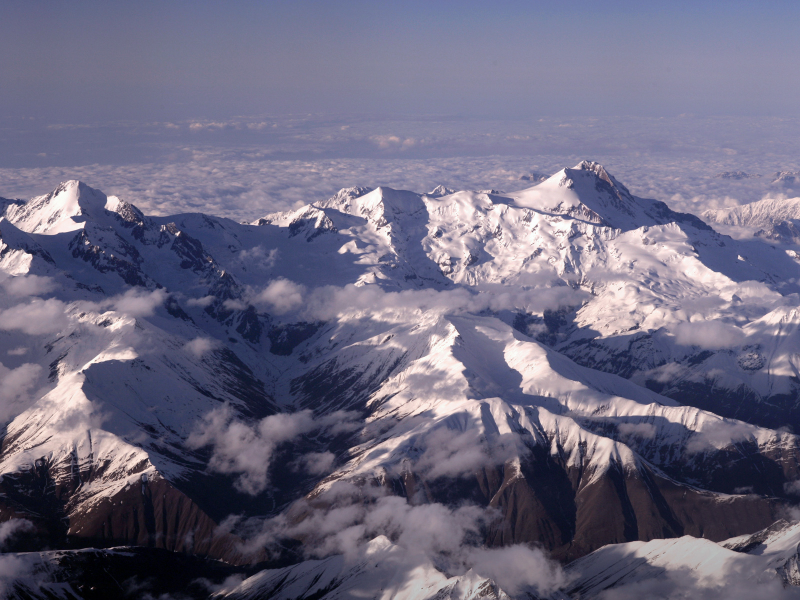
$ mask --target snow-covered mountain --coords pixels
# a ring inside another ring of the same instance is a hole
[[[720,541],[765,529],[782,517],[800,488],[800,440],[791,432],[800,422],[797,313],[800,258],[776,246],[722,236],[695,216],[674,212],[661,202],[635,197],[600,165],[584,161],[518,193],[435,190],[427,195],[381,187],[343,189],[332,198],[245,224],[203,214],[148,217],[131,204],[74,180],[27,202],[8,202],[0,225],[0,354],[5,430],[0,453],[0,519],[33,524],[18,549],[136,545],[218,559],[241,566],[267,560],[270,570],[223,588],[233,597],[333,597],[396,583],[398,558],[426,584],[416,598],[559,593],[552,573],[547,587],[520,580],[518,565],[495,552],[519,553],[523,573],[533,544],[563,562],[604,552],[608,544],[654,544],[685,536]],[[423,539],[415,535],[421,522],[446,523]],[[363,561],[374,549],[375,568]]]
[[[798,597],[800,581],[798,546],[800,542],[800,523],[781,520],[764,530],[717,543],[688,536],[679,538],[630,543],[606,546],[571,564],[568,569],[571,579],[567,592],[580,598],[613,597],[630,597],[634,594],[656,597],[730,597],[789,598]]]
[[[703,212],[703,218],[709,223],[738,228],[751,232],[756,236],[772,242],[795,245],[800,244],[800,198],[768,198],[751,203],[728,208],[710,210]]]

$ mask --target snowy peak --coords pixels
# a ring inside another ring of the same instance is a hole
[[[753,231],[754,235],[774,242],[794,244],[800,242],[800,198],[766,198],[762,200],[734,207],[704,211],[702,215],[707,222],[736,227],[749,228]]]
[[[108,211],[116,213],[125,223],[128,226],[144,226],[146,222],[146,217],[137,207],[115,196],[108,196],[106,204],[104,208]]]
[[[517,205],[547,213],[558,214],[596,224],[626,231],[642,227],[677,222],[688,222],[701,230],[709,227],[693,216],[672,211],[663,202],[635,197],[600,164],[592,161],[583,161],[574,167],[563,169],[536,186],[511,195],[516,201]]]
[[[320,208],[331,208],[347,214],[364,218],[378,227],[383,227],[397,218],[406,215],[412,215],[426,209],[421,195],[413,192],[402,190],[397,190],[387,187],[379,187],[372,190],[360,187],[343,189],[332,198],[314,205]]]
[[[452,194],[456,192],[454,189],[446,187],[442,185],[437,185],[435,188],[426,194],[427,196],[437,198],[445,196]]]
[[[332,197],[327,200],[316,202],[313,204],[321,209],[330,208],[338,210],[349,214],[352,201],[373,191],[373,188],[360,186],[355,187],[343,188]]]
[[[702,216],[710,222],[718,223],[726,225],[752,227],[766,227],[784,221],[800,220],[800,198],[782,199],[767,198],[759,201],[729,208],[717,209],[705,211]]]
[[[80,229],[88,216],[102,213],[108,200],[105,194],[77,180],[71,180],[60,184],[52,193],[34,198],[22,205],[13,205],[8,208],[7,218],[20,229],[29,233],[55,234]]]
[[[708,540],[690,536],[672,539],[655,539],[651,541],[608,545],[570,564],[566,571],[571,580],[567,594],[579,598],[635,597],[636,590],[669,589],[674,593],[673,597],[735,597],[742,592],[741,597],[781,597],[783,592],[788,597],[796,597],[796,590],[790,591],[791,587],[800,585],[798,542],[800,538],[800,523],[780,520],[767,528],[754,534],[742,536],[716,544]]]
[[[620,183],[607,172],[603,165],[593,161],[584,160],[573,168],[562,170],[573,182],[582,177],[596,178],[605,183],[611,188],[611,192],[619,198],[623,197],[633,202],[633,198],[625,186]]]

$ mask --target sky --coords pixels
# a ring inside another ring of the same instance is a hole
[[[800,37],[796,35],[800,4],[790,1],[746,2],[736,1],[662,2],[574,0],[570,2],[502,1],[377,2],[365,1],[143,1],[139,2],[3,0],[0,24],[0,81],[4,82],[0,111],[6,115],[67,120],[225,118],[239,114],[315,112],[394,115],[447,114],[492,117],[607,115],[671,116],[683,113],[726,115],[798,115]]]
[[[123,193],[157,213],[205,206],[237,218],[249,218],[325,196],[347,185],[391,185],[415,189],[432,184],[517,188],[520,176],[534,169],[551,172],[585,158],[600,160],[634,190],[676,204],[698,197],[707,206],[755,201],[769,192],[769,172],[800,170],[800,37],[796,33],[800,3],[776,0],[765,2],[503,1],[417,2],[318,1],[273,2],[0,0],[0,197],[27,197],[48,192],[62,179],[80,177],[110,193]],[[714,177],[725,170],[758,171],[762,179],[735,183]]]

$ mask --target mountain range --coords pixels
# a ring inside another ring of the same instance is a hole
[[[0,448],[0,573],[6,594],[32,598],[153,597],[168,593],[201,598],[592,598],[662,586],[683,594],[682,572],[698,587],[725,592],[724,572],[744,573],[737,586],[792,594],[799,583],[795,505],[800,494],[800,296],[800,259],[791,236],[766,234],[736,240],[713,229],[715,223],[782,232],[798,210],[793,200],[767,201],[699,217],[674,211],[661,201],[636,197],[598,163],[585,161],[519,192],[456,191],[440,186],[428,194],[384,188],[345,188],[331,198],[244,223],[206,214],[145,215],[131,203],[72,180],[31,201],[3,200],[0,232],[0,377],[4,428]]]

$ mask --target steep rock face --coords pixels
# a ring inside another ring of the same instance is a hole
[[[507,473],[498,488],[485,485],[490,506],[500,509],[504,517],[502,525],[490,534],[487,541],[498,546],[516,543],[540,544],[549,550],[553,557],[563,561],[573,560],[606,545],[638,540],[645,541],[689,535],[718,541],[771,524],[781,512],[781,504],[769,499],[744,496],[724,497],[680,484],[651,469],[632,471],[614,468],[596,477],[575,468],[566,468],[553,460],[526,462],[519,473],[514,467],[505,469]]]
[[[242,541],[235,536],[219,532],[217,523],[212,519],[188,497],[151,470],[133,473],[122,488],[96,497],[89,503],[82,496],[80,486],[103,484],[103,477],[90,472],[75,473],[80,480],[64,481],[57,465],[49,465],[43,460],[29,472],[6,476],[0,485],[3,495],[0,513],[9,518],[23,518],[33,523],[38,532],[37,536],[45,545],[65,547],[110,547],[122,545],[134,545],[200,555],[220,559],[232,564],[246,564],[259,559],[258,555],[243,556],[238,547]]]

